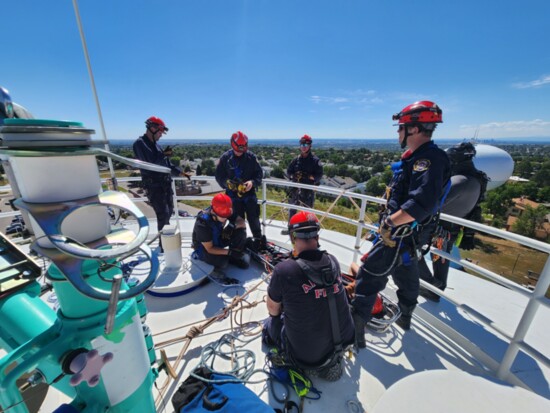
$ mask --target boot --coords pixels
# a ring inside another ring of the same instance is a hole
[[[400,327],[405,331],[406,331],[410,330],[411,326],[412,314],[416,306],[416,305],[409,306],[399,303],[399,307],[401,311],[401,315],[399,319],[397,321],[396,319],[396,324]]]
[[[419,295],[420,295],[430,301],[436,302],[440,302],[440,296],[425,288],[421,286],[420,285]]]
[[[353,311],[352,315],[355,327],[355,346],[359,349],[366,348],[365,333],[365,328],[366,324],[364,320],[357,312]]]
[[[404,330],[406,331],[410,330],[411,326],[411,316],[407,316],[402,314],[396,321],[396,324]]]
[[[234,260],[233,263],[233,264],[239,268],[244,269],[245,269],[249,268],[250,262],[250,255],[245,253],[239,258]]]

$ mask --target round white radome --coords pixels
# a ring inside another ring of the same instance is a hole
[[[490,179],[486,188],[490,190],[502,185],[512,176],[514,168],[514,162],[510,154],[505,151],[504,150],[494,146],[483,144],[475,144],[476,154],[473,160],[475,167],[480,170],[486,173]]]

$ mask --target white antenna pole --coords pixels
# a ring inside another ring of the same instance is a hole
[[[101,128],[105,150],[110,151],[110,148],[106,137],[106,133],[103,119],[94,79],[86,42],[82,26],[78,5],[77,0],[73,0],[73,5],[75,12],[77,23],[79,29],[82,46],[88,70],[93,94],[95,101]],[[110,173],[115,191],[117,188],[116,176],[111,158],[107,157]]]

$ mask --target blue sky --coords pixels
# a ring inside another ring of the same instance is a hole
[[[307,133],[316,138],[397,138],[390,116],[415,100],[435,100],[444,110],[444,123],[437,131],[436,139],[472,138],[478,129],[478,138],[550,137],[550,0],[499,1],[469,0],[452,1],[266,0],[79,0],[79,5],[108,139],[134,139],[144,132],[143,120],[152,115],[162,117],[170,128],[169,138],[219,139],[229,137],[233,131],[242,130],[252,139],[295,138]],[[0,84],[10,90],[13,100],[27,107],[37,118],[78,120],[101,132],[71,0],[19,0],[2,3],[2,23]]]

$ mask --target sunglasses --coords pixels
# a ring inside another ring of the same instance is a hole
[[[312,145],[307,143],[303,143],[299,145],[302,147],[308,147]]]

